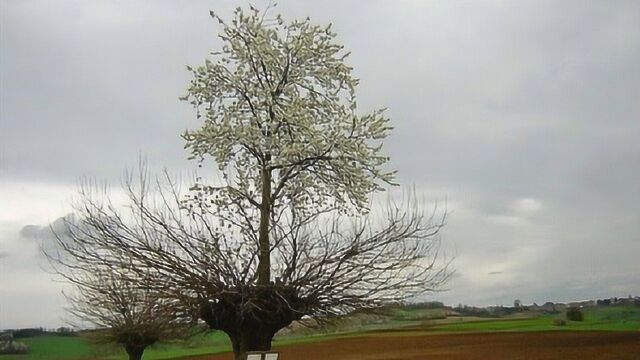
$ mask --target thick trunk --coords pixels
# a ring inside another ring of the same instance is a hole
[[[136,346],[125,346],[125,349],[128,355],[129,359],[130,360],[141,360],[145,349],[144,347]]]
[[[200,316],[211,328],[225,332],[231,340],[236,360],[245,360],[247,351],[268,351],[275,333],[299,319],[307,312],[313,299],[299,297],[295,288],[271,285],[266,287],[253,286],[228,290],[225,295],[213,301],[206,301],[201,304]]]
[[[263,286],[269,285],[270,281],[270,251],[269,234],[271,202],[271,171],[267,168],[263,168],[261,172],[262,181],[260,215],[259,242],[258,277],[257,284]]]

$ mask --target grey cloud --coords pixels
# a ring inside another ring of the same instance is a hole
[[[22,227],[19,233],[21,237],[28,239],[39,240],[45,238],[51,238],[56,235],[64,236],[67,232],[67,223],[74,221],[74,214],[69,214],[55,220],[48,225],[43,226],[37,225],[26,225]]]
[[[43,235],[43,228],[39,226],[35,225],[25,225],[20,231],[20,236],[24,238],[31,239],[35,239]]]
[[[57,327],[65,324],[60,320],[64,313],[64,298],[61,293],[62,284],[52,281],[52,275],[43,270],[44,262],[40,254],[40,250],[36,241],[27,241],[19,235],[22,225],[15,223],[2,222],[0,228],[0,253],[9,255],[0,259],[1,276],[0,285],[0,311],[1,327],[8,328],[34,327],[38,326]]]
[[[45,255],[55,258],[58,254],[58,240],[68,244],[71,241],[68,235],[68,227],[67,222],[74,222],[74,214],[69,214],[55,220],[48,225],[41,226],[37,225],[26,225],[20,230],[19,235],[22,239],[29,240],[36,243],[39,249],[35,254],[36,258],[43,259]]]

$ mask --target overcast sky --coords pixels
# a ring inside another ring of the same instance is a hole
[[[456,275],[448,285],[450,290],[427,297],[451,304],[508,305],[516,298],[526,303],[640,294],[640,3],[636,1],[339,1],[279,1],[278,12],[288,19],[310,16],[315,23],[332,23],[340,41],[353,52],[349,60],[361,82],[357,95],[362,112],[388,106],[395,129],[386,147],[402,184],[413,185],[429,199],[447,200],[451,214],[442,238],[446,251],[455,258]],[[63,325],[62,285],[43,272],[36,239],[50,223],[70,212],[69,201],[82,175],[118,183],[126,168],[135,165],[139,154],[147,156],[152,166],[186,174],[193,169],[179,135],[185,128],[198,126],[192,108],[177,98],[184,94],[190,75],[184,65],[199,65],[217,45],[218,25],[208,16],[211,9],[228,17],[236,1],[56,1],[0,0],[0,328]]]

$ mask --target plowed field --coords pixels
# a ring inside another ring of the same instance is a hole
[[[511,333],[483,333],[463,334],[413,335],[398,333],[380,333],[357,337],[340,338],[328,341],[293,345],[275,349],[280,352],[280,360],[416,360],[420,359],[477,360],[557,359],[570,360],[600,359],[633,360],[640,360],[640,332],[588,332],[533,332]],[[195,360],[228,360],[233,358],[231,354],[226,354],[188,358]]]

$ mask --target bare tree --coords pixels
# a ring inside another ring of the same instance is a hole
[[[67,309],[71,325],[85,327],[89,323],[95,328],[88,333],[90,339],[100,343],[117,343],[123,347],[131,360],[140,360],[146,348],[156,342],[183,339],[195,333],[196,328],[188,316],[183,316],[175,311],[176,307],[169,298],[162,296],[160,292],[139,282],[139,277],[129,269],[132,263],[130,259],[123,257],[116,259],[108,256],[106,249],[98,246],[92,249],[78,247],[72,240],[85,233],[74,215],[63,218],[67,231],[54,232],[57,247],[43,249],[55,273],[70,283],[73,290],[64,294],[70,305]],[[89,258],[104,260],[99,262],[93,261]],[[152,277],[149,272],[147,278]]]
[[[212,14],[222,25],[222,49],[202,66],[192,69],[194,76],[186,98],[196,107],[204,122],[201,128],[183,134],[192,156],[205,166],[211,158],[223,176],[217,184],[199,178],[186,194],[167,176],[165,180],[151,180],[143,169],[137,179],[129,178],[124,186],[130,202],[123,209],[85,187],[77,211],[81,223],[70,231],[72,241],[61,245],[67,254],[85,265],[124,269],[127,277],[178,304],[177,317],[195,313],[213,329],[223,330],[231,339],[236,359],[244,359],[247,351],[269,349],[275,332],[306,315],[322,320],[358,309],[370,309],[432,291],[447,280],[446,266],[437,266],[440,230],[445,218],[434,218],[436,213],[425,214],[413,196],[379,209],[371,206],[372,195],[393,183],[394,171],[384,170],[389,158],[381,153],[382,143],[392,128],[382,109],[358,116],[354,90],[358,82],[345,62],[347,55],[329,27],[314,26],[307,20],[288,23],[252,8],[248,14],[238,8],[230,24]]]
[[[374,309],[437,289],[447,278],[446,267],[437,266],[439,240],[437,235],[444,223],[443,218],[434,219],[434,212],[425,216],[413,197],[399,205],[390,200],[382,213],[373,212],[348,219],[321,212],[302,218],[286,216],[273,223],[271,230],[274,281],[267,285],[257,285],[259,245],[256,234],[253,239],[244,234],[247,230],[209,206],[204,195],[179,192],[179,186],[169,181],[151,181],[144,170],[139,178],[129,178],[124,187],[130,199],[126,206],[119,206],[87,187],[82,190],[75,223],[69,222],[68,239],[59,238],[59,245],[65,257],[73,261],[65,266],[77,275],[76,269],[105,269],[132,284],[171,304],[169,317],[162,313],[165,318],[185,319],[200,317],[213,329],[222,330],[230,336],[237,359],[242,359],[249,350],[268,350],[275,332],[307,315],[322,322],[357,309]],[[93,281],[77,276],[70,280],[84,287],[91,296],[81,293],[81,309],[88,314],[106,304],[101,299],[110,296],[103,286],[92,287]]]

